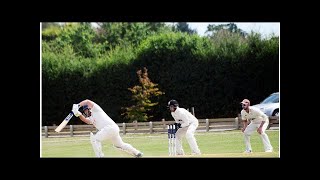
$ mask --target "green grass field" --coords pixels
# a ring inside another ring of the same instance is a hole
[[[178,158],[188,158],[192,157],[203,158],[231,158],[235,157],[239,158],[262,157],[273,157],[278,158],[280,157],[279,150],[279,130],[266,130],[275,152],[269,153],[264,152],[262,142],[259,135],[255,132],[251,137],[251,142],[253,153],[249,154],[243,153],[245,147],[243,139],[243,134],[239,129],[234,131],[214,132],[197,132],[195,135],[200,149],[203,155],[195,156],[191,155],[191,150],[185,138],[183,140],[183,147],[186,155],[182,156],[178,156]],[[41,157],[82,157],[86,158],[95,156],[90,143],[89,136],[84,137],[77,137],[41,138]],[[144,153],[144,158],[168,158],[168,143],[167,134],[129,134],[125,135],[121,135],[124,142],[127,142],[139,150]],[[125,152],[118,150],[112,146],[111,142],[105,140],[102,144],[105,157],[125,158],[129,157],[133,157]]]

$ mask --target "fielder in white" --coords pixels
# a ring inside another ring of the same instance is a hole
[[[115,147],[128,153],[136,157],[142,157],[143,153],[142,153],[129,144],[124,142],[123,141],[119,133],[120,130],[118,126],[102,109],[99,105],[92,101],[87,99],[88,100],[84,100],[78,104],[74,104],[72,110],[75,116],[81,118],[79,119],[88,124],[92,124],[99,130],[94,136],[92,132],[90,134],[90,139],[93,149],[95,153],[96,157],[104,157],[104,153],[102,151],[102,147],[101,142],[105,140],[110,140]],[[79,111],[79,107],[83,113],[83,114]]]
[[[269,123],[269,119],[267,115],[263,113],[260,109],[256,107],[250,106],[250,102],[248,99],[244,99],[241,103],[242,104],[241,117],[243,122],[243,126],[242,131],[244,134],[244,140],[246,148],[245,153],[251,153],[252,151],[250,140],[250,137],[253,132],[256,131],[259,133],[263,143],[265,152],[271,152],[273,151],[273,147],[272,147],[267,134],[266,135],[265,131],[267,128]],[[248,120],[251,120],[251,122],[248,126]]]
[[[200,155],[201,153],[199,148],[198,147],[196,140],[194,136],[194,133],[197,128],[199,123],[197,118],[190,113],[190,112],[183,108],[180,108],[178,102],[175,100],[170,100],[168,103],[168,108],[170,109],[172,117],[174,118],[175,122],[179,124],[180,126],[176,133],[176,150],[177,155],[184,155],[184,152],[182,146],[182,138],[185,136],[190,147],[193,155]]]

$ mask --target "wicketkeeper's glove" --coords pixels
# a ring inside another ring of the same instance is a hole
[[[174,124],[177,128],[177,129],[181,128],[181,124],[179,123],[174,123]]]

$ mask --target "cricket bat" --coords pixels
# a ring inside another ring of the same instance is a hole
[[[60,132],[68,123],[71,118],[73,117],[73,113],[71,111],[68,115],[62,122],[55,130],[56,132]]]

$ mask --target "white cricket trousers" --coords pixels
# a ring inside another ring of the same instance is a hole
[[[261,123],[250,123],[246,128],[244,132],[244,140],[246,148],[246,151],[252,151],[250,140],[250,137],[253,132],[256,132],[259,127]],[[262,133],[260,135],[261,138],[264,146],[264,151],[271,150],[274,148],[272,147],[267,134],[265,132],[266,128],[267,129],[269,122],[270,121],[266,121],[263,126],[262,129]]]
[[[176,140],[177,154],[180,155],[184,155],[184,152],[182,146],[182,139],[185,135],[187,140],[187,141],[192,151],[192,154],[201,154],[200,150],[198,147],[196,140],[194,136],[195,130],[196,130],[198,126],[198,122],[194,123],[191,123],[188,127],[180,128],[177,130],[176,135]]]
[[[123,142],[123,141],[120,135],[120,130],[118,126],[106,126],[100,130],[94,135],[94,139],[96,140],[96,144],[100,145],[101,147],[101,142],[106,140],[110,140],[113,145],[117,148],[126,152],[132,155],[136,155],[140,152],[131,145],[127,143]]]

